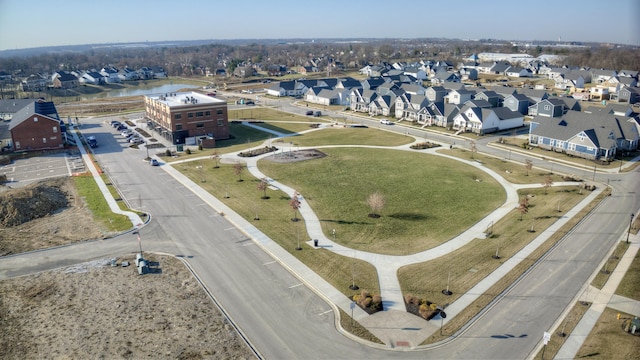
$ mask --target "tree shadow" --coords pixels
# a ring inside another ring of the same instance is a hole
[[[429,217],[423,214],[413,213],[395,213],[388,216],[395,219],[403,220],[416,221],[425,220]]]
[[[320,219],[321,222],[326,222],[340,224],[351,225],[355,224],[362,225],[371,225],[371,223],[370,222],[352,221],[339,220],[329,219]]]

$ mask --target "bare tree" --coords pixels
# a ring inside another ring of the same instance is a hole
[[[531,171],[533,164],[531,160],[527,159],[525,159],[525,164],[524,164],[526,171],[526,176],[528,176],[529,175],[529,171]]]
[[[545,192],[544,192],[546,196],[548,189],[553,185],[553,181],[551,177],[552,176],[546,176],[542,184],[544,188]]]
[[[520,222],[523,218],[523,215],[528,213],[528,206],[529,208],[528,200],[527,196],[526,196],[522,198],[519,204],[518,210],[520,213]]]
[[[293,196],[292,197],[289,202],[289,207],[290,205],[294,212],[294,216],[291,220],[295,222],[299,220],[297,216],[298,210],[299,209],[301,204],[298,198],[299,194],[298,192],[294,192]]]
[[[469,140],[469,144],[471,153],[471,159],[474,159],[474,154],[477,153],[477,146],[474,140]]]
[[[374,218],[380,218],[380,213],[383,208],[385,204],[385,199],[383,195],[379,192],[374,192],[368,196],[367,201],[367,205],[371,208],[371,213],[367,216]]]
[[[244,165],[240,163],[235,163],[233,169],[234,169],[234,173],[237,177],[238,175],[238,182],[242,182],[242,173],[244,169]]]
[[[264,195],[260,198],[265,199],[269,199],[269,195],[268,197],[266,191],[268,187],[268,183],[267,179],[263,177],[264,178],[261,178],[257,185],[257,189],[260,191],[263,191]]]
[[[219,163],[220,157],[218,152],[217,150],[213,152],[211,156],[211,159],[215,161],[214,169],[215,168],[219,168]]]

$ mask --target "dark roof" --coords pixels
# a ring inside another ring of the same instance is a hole
[[[7,100],[0,100],[0,113],[7,114],[14,114],[26,106],[34,101],[33,99],[11,99]]]
[[[9,130],[14,128],[34,114],[37,114],[51,118],[51,119],[59,121],[59,117],[57,111],[53,102],[47,102],[43,100],[31,100],[31,102],[15,113],[9,125]]]

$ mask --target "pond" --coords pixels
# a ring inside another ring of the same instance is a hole
[[[95,94],[81,96],[80,99],[84,100],[100,98],[107,98],[143,95],[155,94],[175,92],[181,89],[190,88],[198,89],[197,85],[182,83],[174,83],[172,82],[168,84],[157,85],[153,82],[149,84],[143,84],[133,87],[128,87],[106,91]]]

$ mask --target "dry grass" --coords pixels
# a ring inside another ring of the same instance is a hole
[[[640,356],[640,337],[632,335],[623,331],[623,320],[633,318],[633,316],[625,313],[620,313],[621,317],[619,321],[617,318],[619,311],[608,308],[606,308],[580,349],[576,355],[577,359],[582,358],[612,360],[621,360],[638,359]]]
[[[616,247],[614,251],[610,256],[607,261],[602,268],[595,277],[591,283],[591,285],[599,289],[603,287],[609,279],[610,275],[611,275],[629,246],[626,242],[620,242]]]
[[[589,308],[590,304],[586,303],[586,304],[577,303],[572,308],[556,332],[552,334],[551,338],[545,348],[544,353],[544,359],[553,359],[575,327]],[[543,355],[542,349],[534,358],[536,360],[543,360],[542,353]]]
[[[528,257],[524,259],[509,273],[497,282],[484,294],[477,299],[448,323],[443,327],[443,334],[450,334],[454,333],[471,320],[480,310],[486,306],[512,283],[560,240],[588,214],[601,201],[607,196],[606,190],[579,212],[576,216],[571,219]],[[424,344],[433,343],[442,340],[447,337],[438,334],[434,334],[429,338],[425,340]]]

